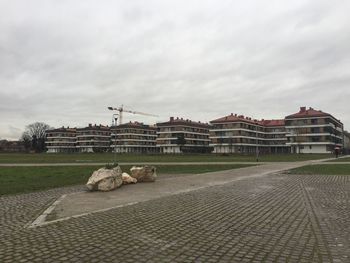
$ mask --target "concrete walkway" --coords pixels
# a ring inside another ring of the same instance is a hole
[[[121,188],[110,192],[90,192],[86,191],[62,196],[40,216],[31,224],[31,227],[51,223],[68,219],[72,217],[78,217],[94,213],[134,204],[154,199],[205,188],[224,184],[244,179],[264,176],[270,174],[275,173],[318,162],[313,160],[312,161],[280,163],[272,163],[244,168],[199,174],[180,176],[164,179],[160,176],[156,182],[152,183],[140,183],[133,185],[122,186]]]
[[[231,161],[232,162],[224,161],[220,162],[217,161],[213,162],[119,162],[118,165],[177,165],[221,165],[244,164],[250,164],[254,165],[261,164],[270,164],[277,163],[281,164],[300,163],[296,161],[284,162],[253,162]],[[27,167],[48,166],[103,166],[107,164],[104,162],[92,162],[86,163],[83,162],[79,163],[0,163],[0,167]],[[345,164],[350,162],[330,162],[336,160],[336,158],[328,158],[326,159],[320,159],[304,161],[305,162],[318,163],[322,162],[326,162],[329,164]],[[339,159],[348,158],[348,156],[343,156],[338,158]]]
[[[118,162],[119,165],[162,165],[166,166],[171,165],[221,165],[244,164],[250,164],[254,165],[258,164],[262,164],[271,163],[269,162]],[[107,164],[105,163],[0,163],[0,167],[25,167],[58,166],[104,166]],[[289,163],[291,162],[287,162],[285,163]]]
[[[350,205],[350,175],[300,175],[273,171],[293,168],[300,165],[316,164],[321,162],[307,162],[282,164],[272,163],[255,167],[197,175],[169,175],[161,174],[155,183],[143,183],[123,187],[113,192],[105,193],[83,193],[84,185],[58,188],[24,194],[0,196],[0,263],[27,262],[128,262],[132,263],[169,262],[175,263],[192,262],[316,262],[350,262]],[[68,216],[68,211],[60,211],[60,208],[80,209],[79,205],[85,205],[83,197],[93,206],[108,207],[103,210],[96,210],[77,215],[73,218]],[[40,227],[28,227],[41,213],[43,221]],[[62,222],[52,221],[60,216]],[[104,202],[112,206],[104,206]]]

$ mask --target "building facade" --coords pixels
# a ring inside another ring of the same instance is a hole
[[[84,128],[78,128],[76,131],[76,147],[78,152],[88,153],[93,152],[106,152],[110,150],[110,146],[111,132],[110,127],[101,125],[96,125],[89,124],[89,126]]]
[[[244,116],[230,113],[230,115],[214,120],[210,121],[211,126],[210,133],[211,145],[214,149],[213,153],[227,154],[236,153],[252,153],[256,152],[259,146],[263,145],[264,141],[264,128],[258,121]]]
[[[281,119],[279,120],[262,120],[261,123],[263,125],[265,134],[264,133],[265,141],[264,145],[265,144],[264,148],[266,153],[276,154],[283,153],[290,153],[290,148],[287,144],[287,140],[286,136],[287,132],[285,126],[285,120]]]
[[[26,152],[26,149],[23,141],[16,141],[0,140],[0,152],[3,153],[15,153]]]
[[[342,122],[330,114],[311,108],[301,107],[299,112],[287,116],[283,119],[271,120],[259,120],[241,115],[233,114],[213,120],[209,124],[171,117],[167,122],[158,123],[154,126],[146,125],[142,123],[132,122],[113,127],[92,125],[84,128],[61,128],[46,131],[46,145],[48,153],[71,152],[98,152],[115,151],[119,153],[162,153],[166,154],[189,153],[247,154],[284,153],[330,153],[337,149],[343,152],[350,152],[350,136],[344,131]]]
[[[116,126],[111,127],[111,144],[110,146],[112,150],[118,153],[135,153],[140,154],[144,153],[149,154],[158,152],[158,148],[156,147],[157,129],[155,126],[146,125],[142,123],[135,122],[132,122]]]
[[[212,126],[210,132],[211,146],[214,147],[214,153],[226,154],[237,153],[247,154],[260,153],[288,153],[289,150],[286,144],[286,139],[285,135],[286,133],[283,120],[258,120],[243,116],[244,115],[230,114],[230,115],[211,121]]]
[[[350,154],[350,133],[346,131],[344,131],[344,148],[343,153],[346,154]]]
[[[76,128],[63,127],[61,128],[49,130],[46,131],[46,139],[45,144],[47,149],[47,153],[71,153],[76,152],[76,137],[77,133]]]
[[[209,135],[209,125],[204,123],[191,121],[192,120],[185,120],[181,118],[176,118],[171,117],[169,121],[161,123],[157,123],[157,146],[160,153],[170,154],[181,153],[207,153],[211,152]]]
[[[287,145],[291,147],[291,153],[332,153],[336,147],[342,149],[344,148],[343,137],[343,124],[337,119],[330,114],[312,108],[306,109],[306,107],[301,107],[297,113],[285,117],[285,123],[287,134],[286,136],[288,141]]]

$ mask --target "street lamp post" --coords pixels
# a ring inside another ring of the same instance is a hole
[[[117,158],[116,143],[116,133],[113,133],[111,134],[112,138],[114,137],[113,141],[114,140],[114,142],[113,142],[114,144],[114,164],[118,163],[117,162]]]
[[[117,123],[118,117],[116,117],[120,115],[117,114],[113,114],[112,117],[112,126],[117,126]]]
[[[256,162],[260,161],[259,160],[259,154],[258,139],[258,127],[256,124]]]
[[[113,133],[111,133],[112,138],[114,146],[114,164],[118,163],[117,162],[117,161],[116,140],[117,138],[116,137],[117,133],[115,132]],[[117,120],[116,116],[120,116],[117,114],[113,114],[112,117],[112,126],[117,126],[116,120]],[[112,107],[108,107],[108,109],[112,111],[116,109]]]

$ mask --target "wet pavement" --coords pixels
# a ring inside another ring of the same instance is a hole
[[[280,172],[255,176],[236,175],[238,169],[219,173],[218,178],[222,183],[182,192],[142,200],[132,204],[33,228],[27,228],[41,213],[62,195],[83,191],[83,186],[61,188],[27,194],[0,197],[0,262],[350,262],[350,176],[302,175],[296,175]],[[191,178],[187,174],[174,177],[180,179]],[[159,179],[159,184],[172,178]]]

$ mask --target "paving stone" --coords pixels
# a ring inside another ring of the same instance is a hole
[[[230,262],[349,262],[350,205],[350,176],[332,176],[275,174],[267,176],[247,179],[227,184],[152,200],[129,206],[89,215],[35,228],[25,228],[26,224],[34,220],[46,207],[63,194],[80,191],[83,186],[61,188],[28,194],[0,197],[0,262]]]

